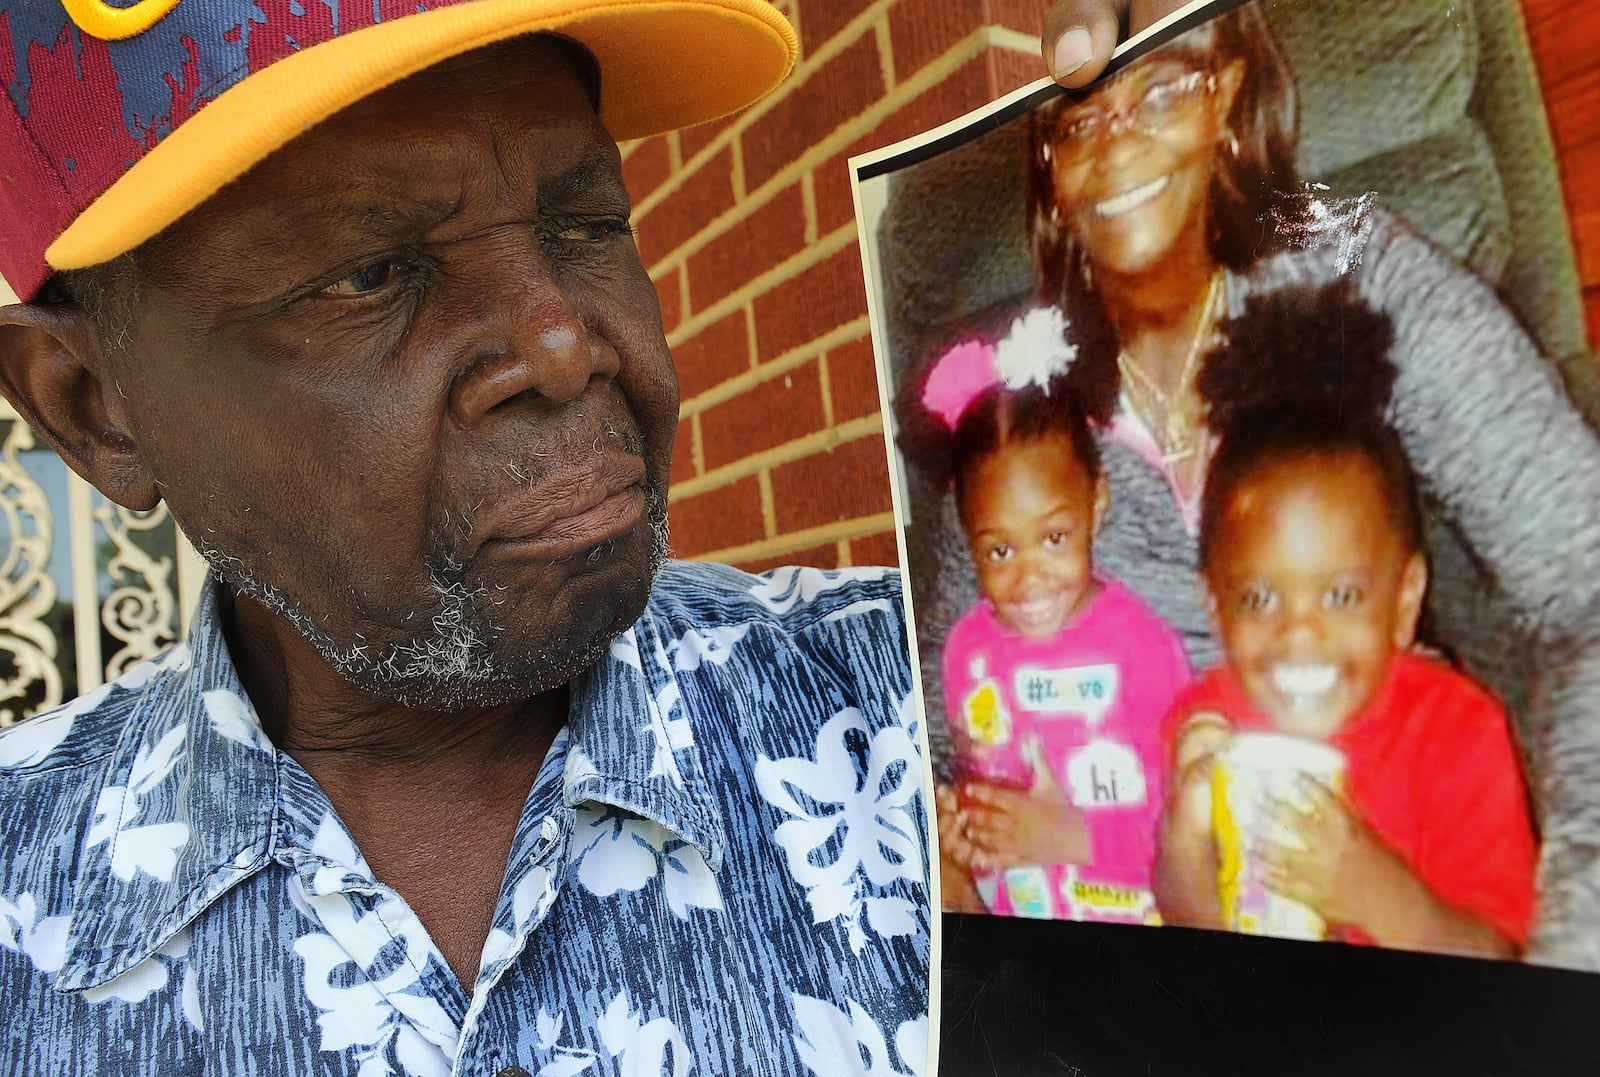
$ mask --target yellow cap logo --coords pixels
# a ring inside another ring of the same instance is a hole
[[[66,13],[82,31],[94,37],[108,41],[123,40],[144,32],[157,23],[175,7],[179,0],[142,0],[126,8],[115,8],[99,0],[62,0]]]

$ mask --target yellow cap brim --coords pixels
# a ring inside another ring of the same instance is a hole
[[[615,139],[638,138],[712,120],[753,103],[776,86],[791,70],[797,53],[796,35],[781,13],[762,0],[473,0],[459,5],[381,23],[324,42],[284,58],[226,90],[161,141],[98,198],[46,249],[46,261],[57,270],[85,268],[113,259],[149,239],[299,134],[371,93],[451,57],[516,35],[544,31],[560,33],[591,51],[602,77],[600,117]]]

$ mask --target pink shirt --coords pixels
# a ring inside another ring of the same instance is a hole
[[[1048,639],[1032,639],[1007,632],[985,601],[969,610],[951,627],[943,655],[943,683],[949,723],[966,775],[1025,786],[1032,778],[1019,750],[1026,739],[1037,738],[1054,779],[1085,816],[1093,862],[1014,869],[974,879],[992,912],[1062,919],[1146,922],[1155,917],[1150,885],[1155,829],[1165,794],[1163,719],[1191,675],[1180,637],[1125,586],[1102,578],[1100,591],[1076,620]]]

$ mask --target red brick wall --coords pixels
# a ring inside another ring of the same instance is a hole
[[[776,94],[731,119],[624,146],[624,167],[635,204],[639,247],[658,288],[682,383],[683,415],[673,464],[672,541],[678,556],[720,559],[751,567],[801,562],[825,567],[896,562],[882,422],[874,374],[846,158],[947,121],[1043,74],[1036,40],[1049,0],[786,0],[778,5],[801,33],[798,70]]]
[[[1568,0],[1523,0],[1524,15],[1540,76],[1563,182],[1584,293],[1591,349],[1600,346],[1600,62],[1600,6],[1592,2],[1573,3]]]

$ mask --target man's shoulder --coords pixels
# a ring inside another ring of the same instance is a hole
[[[0,731],[0,799],[18,783],[99,763],[115,750],[140,695],[113,682],[101,686],[73,700]]]
[[[796,632],[815,624],[858,618],[874,613],[886,614],[896,624],[903,619],[900,572],[895,568],[862,567],[827,570],[797,566],[777,568],[756,574],[718,563],[671,561],[665,566],[652,592],[650,607],[654,614],[671,620],[709,626],[760,623]]]
[[[812,714],[818,723],[845,709],[859,710],[870,724],[902,722],[901,710],[912,688],[899,573],[893,569],[820,569],[789,567],[755,575],[717,564],[672,563],[662,572],[651,598],[647,636],[662,653],[662,662],[679,680],[682,695],[723,715],[718,721],[736,721],[747,738],[756,725],[780,740],[796,735],[809,723],[801,715]],[[781,714],[779,726],[767,728]]]

